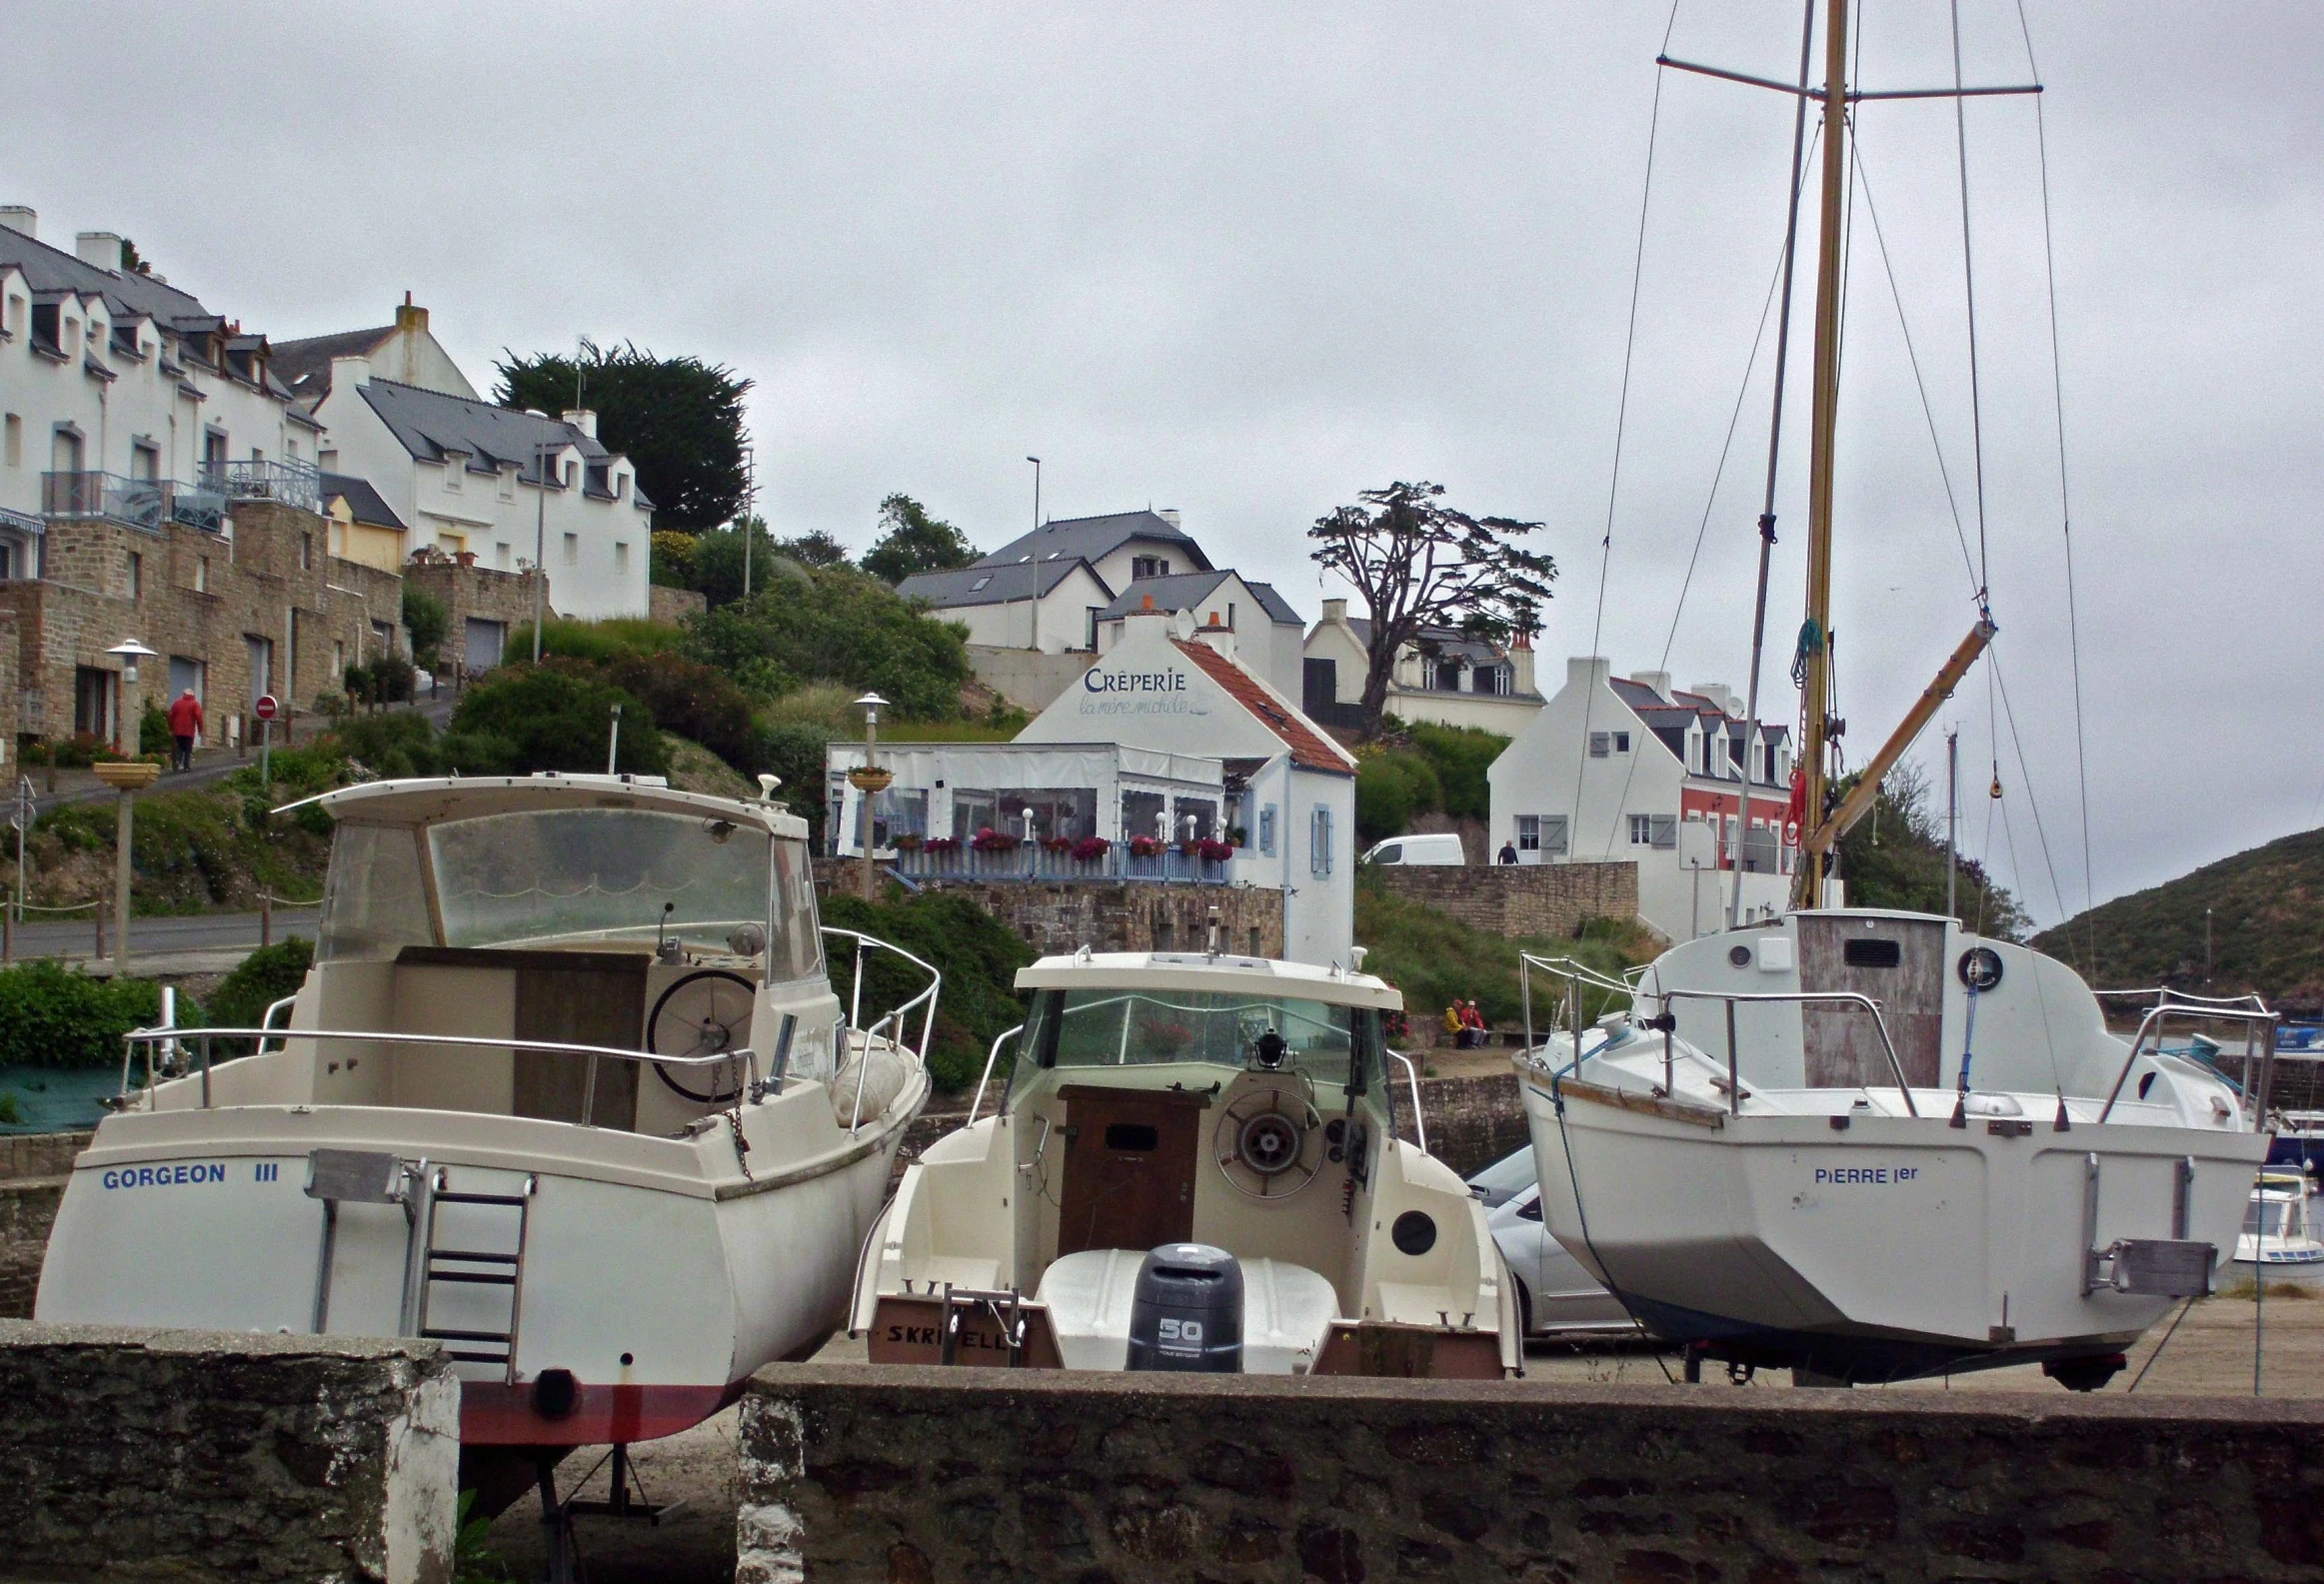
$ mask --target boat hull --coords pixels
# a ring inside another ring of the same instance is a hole
[[[414,1230],[401,1203],[340,1203],[326,1245],[324,1205],[304,1192],[313,1148],[360,1149],[427,1161],[453,1193],[528,1199],[512,1365],[461,1361],[463,1444],[553,1447],[655,1439],[688,1428],[732,1401],[755,1368],[813,1346],[845,1322],[857,1248],[879,1211],[913,1100],[839,1149],[782,1172],[761,1148],[756,1179],[694,1180],[634,1168],[638,1145],[664,1143],[610,1134],[556,1140],[531,1158],[510,1145],[508,1119],[363,1108],[245,1107],[108,1117],[67,1183],[44,1266],[35,1314],[53,1322],[376,1336],[408,1335],[406,1293]],[[440,1282],[428,1286],[424,1328],[444,1333],[508,1331],[508,1288]],[[444,1201],[438,1206],[438,1247],[510,1249],[514,1213]]]
[[[2126,1239],[2193,1238],[2229,1255],[2266,1136],[2168,1127],[2077,1124],[2066,1133],[2018,1118],[1950,1127],[1946,1110],[1920,1117],[1806,1115],[1732,1114],[1574,1083],[1526,1073],[1522,1085],[1549,1231],[1651,1330],[1715,1356],[1860,1382],[2015,1364],[2118,1356],[2174,1300],[2084,1285],[2085,1251]],[[2183,1231],[2173,1224],[2180,1161],[2193,1159]],[[2091,1158],[2097,1159],[2094,1237],[2091,1228]]]

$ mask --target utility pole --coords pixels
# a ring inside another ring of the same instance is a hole
[[[744,446],[743,457],[746,473],[746,492],[744,508],[740,524],[744,534],[743,601],[746,606],[751,596],[752,580],[752,565],[755,555],[755,446]]]
[[[536,443],[537,514],[536,556],[534,562],[534,582],[532,660],[537,667],[542,658],[546,607],[545,514],[548,485],[547,461],[548,443]]]
[[[2205,978],[2206,992],[2212,988],[2214,974],[2213,945],[2213,909],[2207,905],[2205,912]]]
[[[1957,876],[1957,790],[1958,729],[1947,732],[1947,913],[1958,917],[1956,898]]]
[[[1030,619],[1031,629],[1030,648],[1038,652],[1038,615],[1041,592],[1040,587],[1038,538],[1033,541],[1033,550],[1027,559],[1030,565]],[[1041,478],[1042,460],[1038,457],[1028,455],[1027,459],[1035,468],[1034,513],[1033,527],[1036,537],[1041,526]]]

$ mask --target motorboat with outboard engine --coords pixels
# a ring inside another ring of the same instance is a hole
[[[2257,1005],[2158,996],[2128,1040],[2108,1031],[2095,996],[2065,964],[2020,944],[1973,935],[1948,917],[1875,909],[1803,911],[1674,947],[1622,982],[1567,959],[1523,959],[1528,1009],[1555,1004],[1563,1024],[1516,1057],[1549,1230],[1653,1332],[1734,1364],[1791,1366],[1805,1378],[1866,1383],[2036,1361],[2068,1387],[2093,1389],[2120,1368],[2127,1347],[2177,1298],[2207,1292],[2233,1241],[2268,1141],[2261,1127],[2270,1067],[2263,1054],[2252,1110],[2215,1070],[2160,1047],[2166,1023],[2244,1023],[2268,1032],[2274,1015]]]
[[[887,944],[819,925],[804,822],[775,801],[687,793],[648,777],[547,776],[371,782],[312,799],[336,820],[315,961],[301,988],[252,1029],[146,1029],[130,1034],[121,1097],[75,1165],[50,1238],[35,1310],[44,1321],[440,1338],[461,1376],[464,1479],[479,1484],[547,1468],[565,1448],[665,1437],[719,1411],[761,1364],[810,1351],[845,1321],[856,1254],[881,1205],[904,1130],[924,1105],[938,974],[894,1012],[862,1026],[863,963]],[[826,939],[856,953],[856,1004],[842,1005],[827,974]]]
[[[2235,1262],[2258,1265],[2308,1265],[2324,1262],[2324,1241],[2317,1238],[2310,1213],[2312,1199],[2309,1177],[2304,1169],[2264,1170],[2252,1190],[2242,1230],[2236,1241]]]
[[[998,1109],[971,1122],[931,1145],[908,1169],[865,1249],[853,1316],[874,1360],[1116,1370],[1132,1367],[1495,1378],[1520,1372],[1520,1335],[1513,1290],[1480,1206],[1451,1168],[1427,1153],[1412,1064],[1384,1047],[1380,1014],[1401,1009],[1398,991],[1361,971],[1210,952],[1090,953],[1044,957],[1016,979],[1033,996],[1029,1021],[994,1044],[1016,1048]],[[1239,1349],[1213,1347],[1199,1317],[1169,1314],[1158,1290],[1204,1287],[1222,1328],[1239,1331]],[[1416,1140],[1398,1138],[1398,1106],[1409,1098]]]

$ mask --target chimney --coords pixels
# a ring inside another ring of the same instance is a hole
[[[1178,509],[1170,508],[1159,509],[1156,514],[1173,530],[1180,530],[1180,513]]]
[[[1726,685],[1717,683],[1700,683],[1692,686],[1691,691],[1709,700],[1728,717],[1740,717],[1742,701]]]
[[[1566,686],[1586,685],[1593,682],[1601,686],[1606,684],[1610,676],[1610,665],[1604,657],[1568,657]]]
[[[574,427],[593,440],[597,438],[597,415],[592,409],[566,410],[562,416],[565,423]]]
[[[83,262],[117,275],[121,273],[123,264],[123,240],[119,235],[101,232],[83,232],[76,235],[76,255]]]
[[[409,335],[426,333],[429,328],[429,313],[426,308],[414,305],[411,292],[407,291],[402,304],[397,307],[395,314],[395,327],[399,333]]]
[[[1671,685],[1670,674],[1666,672],[1634,672],[1630,680],[1648,688],[1663,702],[1668,703],[1671,697]]]
[[[1142,597],[1141,612],[1152,612],[1156,609],[1153,595],[1149,593]]]
[[[1347,619],[1347,600],[1343,598],[1325,599],[1322,603],[1322,621],[1326,623],[1335,623],[1344,624]]]
[[[1521,695],[1532,695],[1536,693],[1535,655],[1530,643],[1520,634],[1518,640],[1511,648],[1507,656],[1511,670],[1512,692]]]
[[[37,213],[32,207],[18,205],[0,206],[0,226],[37,241]]]
[[[1231,630],[1220,628],[1207,628],[1193,635],[1199,641],[1206,644],[1219,654],[1231,660],[1235,657],[1235,637]]]

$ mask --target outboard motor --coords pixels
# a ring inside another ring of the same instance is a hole
[[[1127,1368],[1131,1370],[1239,1373],[1242,1369],[1243,1284],[1238,1259],[1228,1251],[1208,1245],[1175,1242],[1151,1250],[1137,1275],[1130,1323]]]

